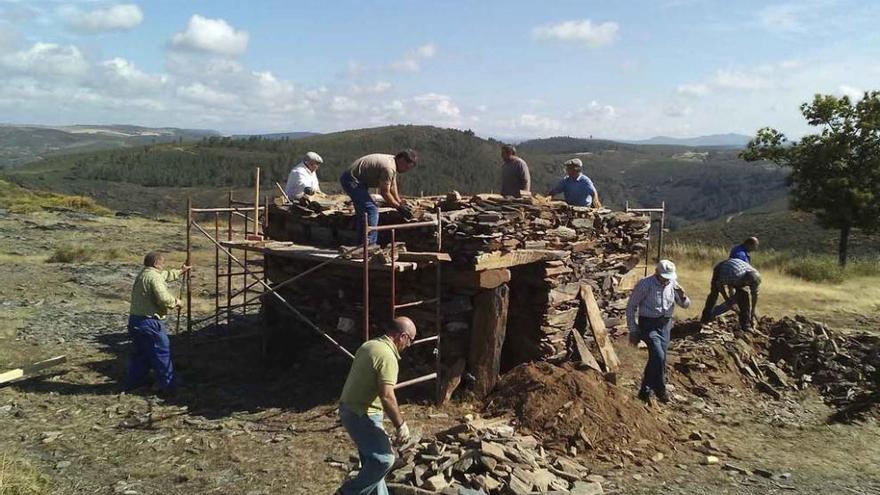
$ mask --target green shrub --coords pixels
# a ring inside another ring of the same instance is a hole
[[[54,252],[46,261],[50,263],[61,263],[84,262],[91,261],[94,257],[94,250],[89,246],[62,245],[56,248]]]
[[[829,257],[805,257],[798,259],[792,259],[783,268],[783,272],[810,282],[819,282],[842,283],[845,279],[845,274],[843,269],[839,266],[835,260]]]

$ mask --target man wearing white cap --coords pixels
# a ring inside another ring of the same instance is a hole
[[[322,157],[315,152],[309,151],[302,160],[293,167],[288,177],[285,188],[285,192],[291,200],[299,199],[305,196],[310,196],[317,193],[321,193],[316,172],[318,168],[323,162]]]
[[[626,313],[630,344],[636,345],[640,340],[646,343],[649,355],[638,397],[646,402],[654,393],[658,400],[665,403],[669,400],[666,388],[666,356],[672,324],[672,315],[676,304],[685,309],[690,306],[691,301],[676,281],[677,277],[674,263],[668,260],[660,260],[656,266],[654,275],[641,279],[634,288],[629,298]],[[636,322],[636,311],[638,311],[638,319]]]
[[[590,206],[601,207],[601,203],[599,199],[598,193],[591,179],[582,173],[583,164],[581,159],[577,158],[573,158],[564,163],[567,175],[561,179],[559,183],[547,194],[552,197],[557,194],[563,194],[567,204],[575,206]]]

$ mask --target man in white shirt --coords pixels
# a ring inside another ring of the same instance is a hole
[[[691,301],[676,281],[677,277],[674,263],[668,260],[659,260],[655,270],[655,274],[645,278],[636,284],[630,296],[626,310],[626,317],[629,333],[629,340],[634,346],[641,340],[647,344],[649,356],[638,397],[646,402],[654,393],[659,401],[666,403],[669,399],[666,389],[666,355],[671,332],[673,311],[676,305],[686,309],[690,306]],[[638,320],[635,319],[638,311]]]
[[[316,172],[318,168],[323,162],[321,156],[314,152],[308,151],[302,161],[296,164],[291,170],[286,183],[285,192],[290,200],[300,199],[304,196],[311,196],[318,193],[321,193]]]

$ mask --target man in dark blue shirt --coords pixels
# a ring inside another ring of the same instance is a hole
[[[758,239],[755,237],[749,237],[742,243],[735,246],[730,250],[729,258],[739,259],[747,263],[751,264],[750,253],[758,248]]]
[[[567,175],[547,194],[551,197],[560,193],[564,194],[565,200],[569,205],[578,206],[590,206],[601,207],[601,203],[599,199],[598,193],[592,181],[585,175],[581,173],[583,163],[579,158],[569,159],[565,164]]]

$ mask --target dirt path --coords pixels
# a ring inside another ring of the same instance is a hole
[[[162,402],[147,394],[120,394],[117,380],[124,374],[126,350],[124,326],[129,286],[145,250],[159,248],[180,252],[182,226],[140,219],[94,218],[50,213],[0,218],[0,304],[4,315],[0,329],[0,364],[2,368],[64,353],[69,361],[36,378],[0,388],[0,447],[14,462],[5,466],[7,478],[18,470],[36,473],[35,493],[84,494],[208,494],[331,493],[344,477],[353,447],[335,419],[334,402],[347,369],[346,363],[321,345],[302,340],[283,350],[284,359],[264,360],[259,340],[249,339],[202,343],[176,338],[172,344],[185,391],[171,402]],[[658,449],[648,443],[638,446],[625,461],[588,461],[594,472],[605,477],[605,493],[748,494],[783,493],[880,494],[880,427],[873,422],[854,426],[825,424],[829,411],[816,396],[807,392],[796,400],[773,401],[746,388],[720,384],[707,399],[677,390],[682,399],[669,407],[652,411],[673,426],[679,438],[674,449],[662,448],[663,460],[651,461]],[[428,432],[448,427],[474,408],[461,402],[438,409],[424,402],[415,389],[403,408],[413,428]],[[44,261],[58,245],[74,242],[92,246],[98,262],[51,264]],[[646,352],[616,344],[624,364],[619,384],[634,393]],[[702,465],[708,451],[719,455],[719,465]],[[766,474],[741,474],[731,469],[764,470]],[[197,254],[203,259],[211,254],[204,248]],[[211,294],[197,291],[203,302]],[[694,431],[701,440],[687,440]]]

